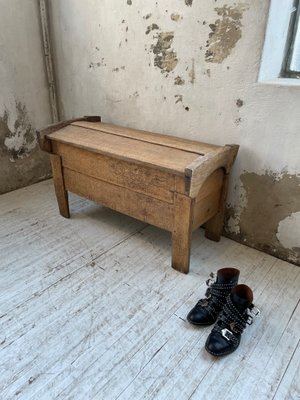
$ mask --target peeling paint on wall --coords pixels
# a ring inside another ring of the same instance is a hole
[[[159,28],[160,27],[156,24],[155,23],[151,24],[151,25],[147,27],[147,29],[145,33],[147,36],[151,31],[155,30],[158,30]]]
[[[278,231],[280,227],[280,223],[293,214],[300,211],[300,177],[295,175],[290,175],[286,173],[280,174],[273,174],[268,172],[262,175],[246,172],[240,176],[245,194],[245,205],[241,212],[238,220],[233,209],[228,210],[227,219],[230,223],[228,227],[230,236],[244,243],[281,258],[286,259],[293,263],[300,264],[300,247],[287,248],[278,238]],[[239,230],[235,228],[239,223]],[[233,230],[229,229],[231,224]]]
[[[176,78],[175,76],[174,83],[176,85],[184,85],[185,83],[185,81],[182,77],[178,76]]]
[[[51,176],[48,157],[40,151],[37,145],[36,137],[25,106],[22,102],[16,101],[14,110],[5,110],[0,118],[0,194],[16,189],[47,178]]]
[[[157,37],[157,44],[150,46],[155,56],[154,59],[154,66],[160,68],[162,73],[168,73],[175,69],[178,62],[177,55],[175,51],[171,48],[174,37],[174,32],[160,32]]]
[[[3,117],[0,118],[0,146],[3,153],[9,154],[10,161],[14,162],[16,159],[21,158],[28,157],[33,149],[37,146],[37,141],[32,127],[28,117],[26,107],[20,101],[16,101],[15,108],[16,106],[16,118],[12,129],[9,128],[9,115],[7,111],[5,111]]]
[[[231,53],[236,44],[240,39],[242,35],[242,25],[241,21],[243,17],[243,12],[248,9],[248,6],[244,4],[238,4],[233,6],[224,5],[223,7],[216,7],[215,10],[220,17],[214,23],[209,25],[211,31],[209,34],[209,38],[206,45],[208,48],[205,54],[205,58],[207,62],[218,63],[222,63]]]

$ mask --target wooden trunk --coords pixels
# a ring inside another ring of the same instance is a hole
[[[238,150],[238,145],[219,146],[102,123],[98,117],[88,117],[86,118],[62,122],[44,129],[39,134],[41,148],[50,153],[56,194],[61,215],[69,218],[68,190],[125,214],[171,232],[172,236],[172,265],[176,270],[187,273],[189,269],[189,263],[192,232],[206,222],[206,236],[218,241],[222,232],[229,173]]]

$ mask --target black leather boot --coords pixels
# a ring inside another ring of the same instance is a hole
[[[213,324],[216,320],[226,301],[227,296],[228,296],[233,288],[237,285],[240,271],[234,268],[224,268],[217,270],[216,278],[214,274],[210,274],[210,278],[206,283],[208,287],[205,294],[206,298],[200,299],[187,316],[187,319],[191,324],[204,326]]]
[[[205,346],[206,350],[211,354],[215,356],[221,356],[229,354],[236,350],[240,343],[242,333],[246,326],[252,324],[253,318],[259,314],[259,310],[252,304],[253,298],[252,290],[246,285],[241,284],[235,287],[227,298],[226,303],[219,316],[215,325],[207,339]]]

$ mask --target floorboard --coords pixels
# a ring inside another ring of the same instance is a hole
[[[218,243],[206,240],[201,229],[193,233],[191,272],[187,275],[181,274],[171,268],[171,234],[144,224],[74,195],[70,195],[71,219],[64,219],[58,213],[52,182],[47,181],[0,196],[0,399],[44,400],[57,399],[135,400],[142,399],[258,399],[300,399],[300,307],[299,302],[300,268],[224,238]],[[205,291],[205,281],[209,273],[225,266],[237,267],[241,270],[240,282],[248,284],[254,291],[254,301],[261,310],[261,316],[244,332],[240,347],[232,355],[219,359],[210,356],[203,348],[211,327],[197,329],[186,322],[186,315]]]

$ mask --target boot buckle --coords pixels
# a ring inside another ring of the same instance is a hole
[[[209,278],[206,282],[206,285],[210,287],[212,284],[216,283],[217,278],[217,274],[213,272],[211,272],[209,276]]]
[[[256,306],[252,305],[251,305],[248,310],[248,317],[247,321],[246,321],[248,325],[251,325],[253,322],[254,318],[258,317],[260,315],[260,311]]]
[[[222,335],[226,340],[231,341],[233,337],[234,336],[232,332],[226,328],[222,329],[221,332]]]

